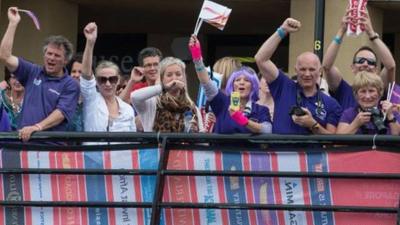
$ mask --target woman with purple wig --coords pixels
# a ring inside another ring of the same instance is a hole
[[[207,99],[210,103],[210,105],[217,118],[217,121],[213,133],[271,133],[271,121],[269,111],[267,107],[256,104],[258,99],[259,83],[257,75],[253,69],[244,66],[233,72],[229,78],[224,92],[218,89],[214,83],[210,79],[204,65],[202,57],[200,43],[196,36],[193,35],[190,40],[189,47],[200,83],[204,88]],[[233,110],[230,106],[230,97],[233,92],[239,92],[240,98],[240,105],[239,110]]]

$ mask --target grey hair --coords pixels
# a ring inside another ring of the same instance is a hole
[[[105,60],[99,62],[95,69],[95,75],[97,75],[98,71],[105,68],[110,68],[114,69],[117,73],[118,76],[122,75],[121,74],[120,67],[119,69],[118,65],[111,61]]]
[[[160,63],[160,74],[161,80],[163,79],[166,68],[172,65],[176,65],[180,66],[182,70],[186,81],[186,71],[185,73],[186,66],[184,62],[181,59],[173,57],[165,57]]]
[[[70,61],[73,55],[73,46],[71,42],[66,38],[64,36],[58,35],[56,36],[50,36],[45,40],[43,48],[43,52],[45,53],[47,49],[48,45],[55,45],[59,47],[61,46],[64,48],[65,52],[65,59],[66,57],[67,61]]]

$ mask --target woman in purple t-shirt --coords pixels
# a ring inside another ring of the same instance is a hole
[[[268,108],[257,104],[259,87],[259,82],[255,71],[248,67],[242,67],[234,72],[230,75],[226,85],[225,92],[219,90],[216,86],[210,79],[203,63],[200,44],[199,41],[195,35],[193,35],[190,40],[189,45],[196,71],[201,84],[205,90],[205,94],[216,117],[216,124],[214,129],[214,133],[271,133],[272,127]],[[237,109],[233,109],[230,105],[230,96],[234,91],[239,93],[239,105]]]
[[[394,108],[392,103],[386,100],[382,101],[381,100],[384,88],[382,79],[374,73],[364,71],[358,73],[356,76],[352,87],[354,95],[358,105],[355,107],[351,107],[345,110],[341,116],[336,134],[387,134],[398,135],[400,132],[400,126],[394,115]]]

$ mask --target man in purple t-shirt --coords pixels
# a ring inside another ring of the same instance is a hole
[[[288,33],[292,33],[298,31],[301,25],[299,21],[288,17],[284,22],[264,43],[255,55],[255,59],[258,67],[268,83],[273,98],[275,103],[274,117],[273,121],[272,132],[278,134],[334,134],[342,111],[338,103],[332,98],[326,95],[319,90],[317,82],[321,73],[321,64],[319,59],[313,52],[304,52],[297,57],[295,68],[297,75],[297,83],[293,81],[281,71],[277,67],[270,59],[281,41]]]
[[[355,52],[351,66],[351,71],[355,76],[358,72],[365,71],[375,73],[381,75],[385,87],[387,87],[387,83],[395,81],[395,61],[389,49],[374,30],[369,16],[368,11],[361,11],[360,19],[357,21],[363,24],[365,28],[365,33],[368,37],[371,45],[373,49],[367,46],[363,46]],[[334,62],[339,51],[347,26],[351,19],[346,14],[341,21],[341,25],[336,35],[329,46],[324,56],[322,65],[330,91],[331,95],[337,100],[344,110],[348,108],[357,106],[357,103],[354,97],[351,85],[343,79],[343,75],[338,68],[334,66]],[[378,57],[384,66],[383,70],[379,71],[378,61]],[[376,53],[372,50],[375,49]]]
[[[12,55],[12,50],[16,29],[21,19],[17,7],[9,7],[8,14],[9,23],[0,46],[0,60],[17,78],[25,88],[24,102],[21,114],[21,119],[18,124],[20,138],[24,141],[28,141],[34,131],[55,130],[59,131],[66,130],[67,123],[72,119],[77,103],[79,95],[79,85],[69,76],[64,68],[72,56],[72,44],[65,38],[61,36],[52,36],[47,39],[44,46],[44,66],[37,65]]]

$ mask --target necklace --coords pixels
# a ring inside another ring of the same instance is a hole
[[[11,95],[9,98],[13,112],[16,113],[20,113],[21,109],[22,102],[21,100],[18,104],[15,100],[14,102],[14,99]]]

